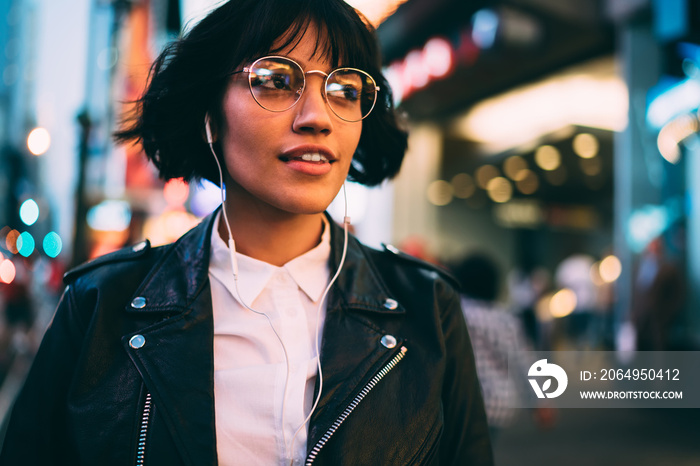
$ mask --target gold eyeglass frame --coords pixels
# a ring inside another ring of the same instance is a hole
[[[334,114],[343,121],[352,122],[357,122],[361,121],[370,115],[376,104],[378,93],[380,89],[373,77],[368,73],[357,68],[347,67],[336,68],[329,73],[319,70],[313,70],[305,71],[299,63],[292,59],[284,56],[271,55],[256,59],[249,67],[245,67],[236,73],[244,72],[248,74],[248,81],[249,89],[253,98],[259,106],[266,110],[277,113],[287,111],[296,105],[300,100],[306,88],[306,74],[319,74],[324,77],[322,89],[323,99]],[[258,62],[269,59],[279,59],[291,62],[302,72],[303,81],[303,85],[300,90],[296,91],[298,96],[294,102],[287,108],[280,110],[275,110],[264,106],[258,99],[253,91],[252,72]],[[345,70],[357,72],[369,78],[374,86],[374,97],[372,105],[365,116],[357,120],[351,120],[341,117],[330,103],[328,99],[326,89],[329,77],[334,73]]]

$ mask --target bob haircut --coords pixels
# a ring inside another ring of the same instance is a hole
[[[222,115],[222,100],[228,85],[231,73],[243,64],[265,55],[273,54],[286,47],[296,45],[312,23],[317,25],[315,53],[328,60],[333,67],[346,66],[362,69],[372,76],[380,88],[377,103],[369,116],[363,120],[362,134],[347,178],[371,187],[398,174],[407,145],[407,134],[397,123],[390,88],[381,71],[381,62],[374,29],[358,12],[341,0],[230,0],[213,11],[183,36],[166,47],[153,64],[146,90],[114,136],[117,142],[141,142],[146,155],[155,165],[162,179],[181,178],[188,180],[207,179],[219,185],[218,171],[205,140],[204,122],[207,112],[212,118],[212,128],[215,134]]]

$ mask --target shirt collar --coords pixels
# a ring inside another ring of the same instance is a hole
[[[328,284],[329,280],[329,269],[328,265],[331,248],[330,241],[330,225],[324,214],[323,218],[323,231],[320,243],[313,249],[291,260],[283,266],[304,293],[314,302],[318,300]]]
[[[242,254],[237,252],[236,256],[239,270],[238,275],[238,290],[244,303],[240,304],[250,306],[265,288],[275,273],[283,269],[288,273],[302,291],[314,302],[318,300],[325,289],[329,280],[328,263],[331,249],[330,240],[330,226],[328,220],[323,215],[323,231],[320,243],[314,248],[288,262],[283,267],[278,267]],[[228,246],[219,235],[218,228],[221,215],[217,215],[214,221],[211,238],[210,273],[227,287],[235,299],[240,302],[232,272]]]

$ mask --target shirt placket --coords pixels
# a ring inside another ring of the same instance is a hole
[[[287,449],[291,449],[292,439],[306,416],[305,407],[309,360],[312,358],[310,344],[311,338],[308,332],[307,315],[299,288],[287,271],[280,269],[275,275],[271,289],[276,316],[279,320],[278,332],[286,348],[289,359],[289,385],[287,389],[286,401],[283,405],[286,412],[283,427],[280,410],[279,426],[285,430]],[[302,429],[296,436],[294,440],[294,457],[303,462],[306,442],[306,430]],[[280,400],[284,395],[284,382],[286,378],[286,365],[282,365],[282,372],[277,379],[282,381],[279,390]]]

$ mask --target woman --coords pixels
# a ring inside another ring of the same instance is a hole
[[[225,205],[172,245],[152,249],[147,242],[88,263],[66,275],[67,288],[15,408],[1,458],[9,464],[262,464],[492,464],[490,442],[470,344],[456,293],[449,278],[427,265],[396,253],[367,249],[323,214],[347,178],[372,186],[398,173],[407,137],[395,124],[388,85],[381,74],[374,34],[353,9],[340,0],[233,0],[220,6],[159,57],[135,117],[117,134],[120,141],[139,140],[163,177],[207,178],[225,187]]]

